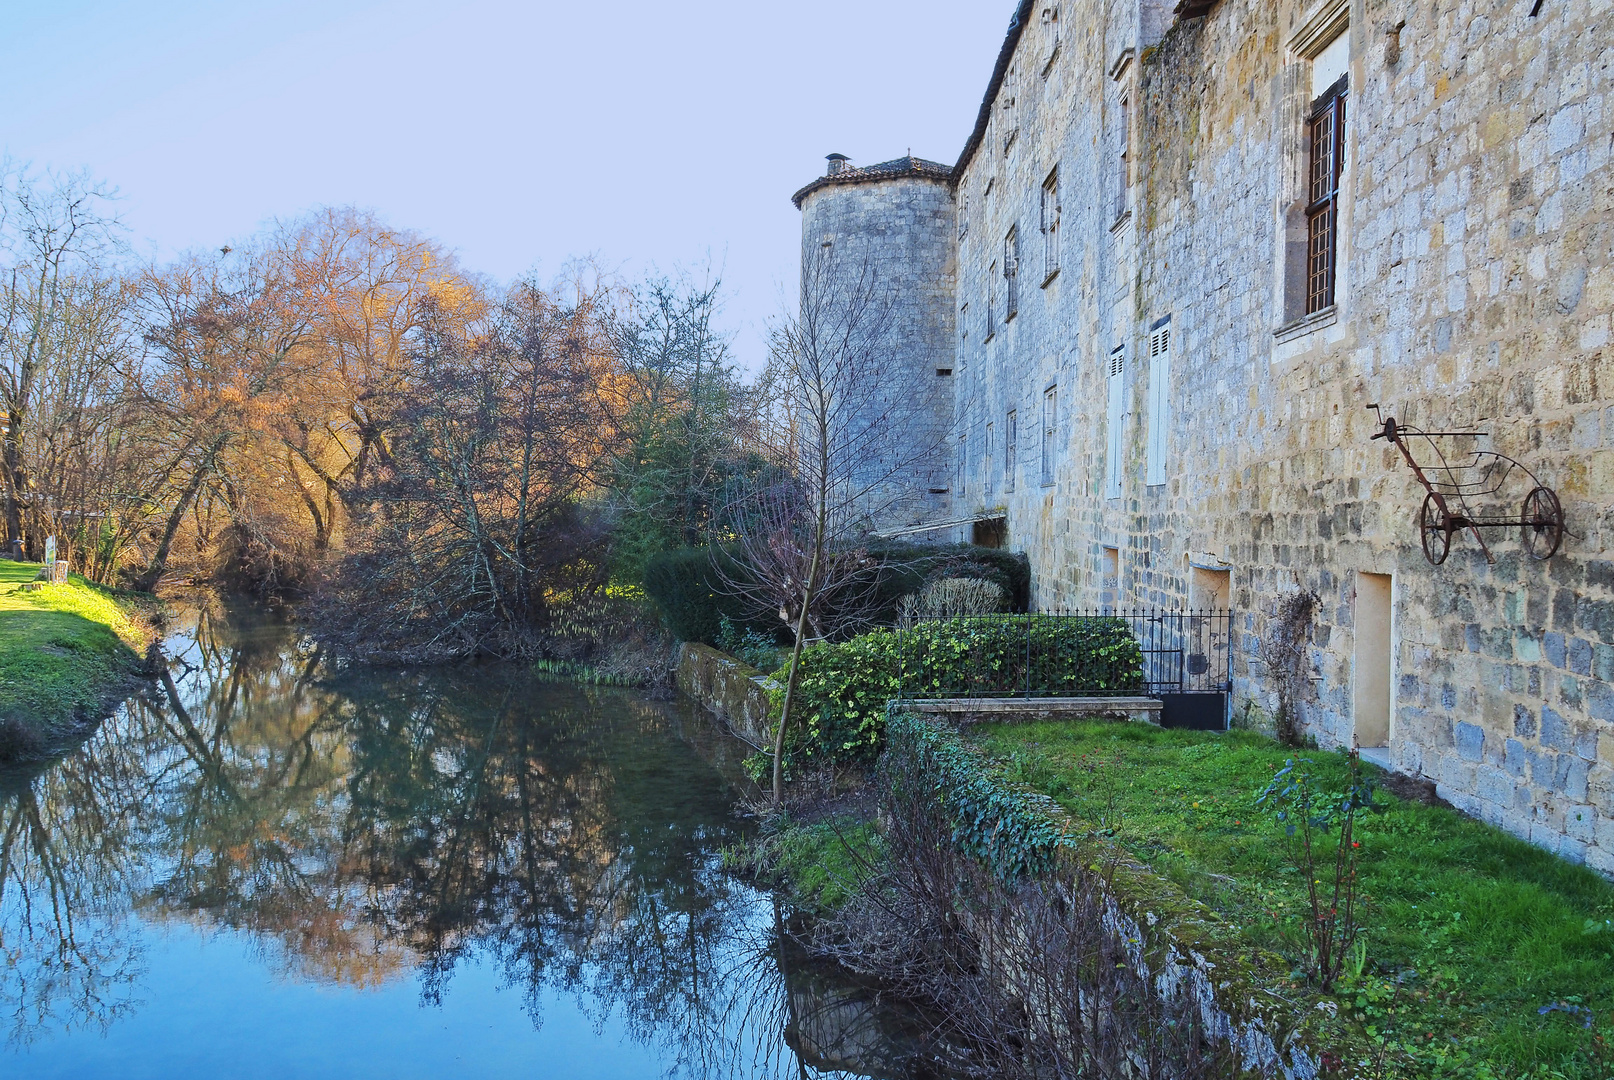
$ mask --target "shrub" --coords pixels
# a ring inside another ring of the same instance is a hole
[[[765,634],[752,629],[740,630],[729,617],[723,616],[720,620],[720,630],[716,643],[717,648],[761,671],[769,671],[778,667],[782,660],[782,650],[776,636]]]
[[[966,544],[946,545],[921,545],[895,541],[869,543],[867,550],[884,564],[880,588],[880,602],[885,622],[894,622],[901,598],[916,593],[928,582],[940,578],[968,578],[992,581],[1003,587],[1009,596],[1011,611],[1025,612],[1029,606],[1030,576],[1029,562],[1024,554]]]
[[[910,627],[916,620],[997,614],[1007,610],[1008,592],[1002,585],[990,579],[963,577],[943,577],[931,581],[917,593],[904,598],[901,605],[899,625]]]
[[[746,602],[725,591],[712,559],[733,559],[731,549],[679,548],[651,555],[645,562],[643,585],[669,630],[681,640],[717,645],[724,616],[738,627],[781,641],[787,632],[773,613],[747,610]],[[1007,592],[1012,610],[1024,611],[1029,593],[1029,565],[1024,555],[968,545],[927,546],[882,540],[866,546],[867,552],[882,564],[870,603],[875,625],[891,625],[898,621],[902,600],[938,578],[968,578],[995,582]]]
[[[843,643],[815,645],[802,652],[791,754],[829,764],[872,760],[882,749],[887,703],[899,697],[939,697],[1005,695],[1024,690],[1053,694],[1139,693],[1142,689],[1142,651],[1126,622],[1105,618],[1006,617],[934,621],[904,631],[876,630]]]
[[[646,560],[643,581],[645,592],[655,605],[669,631],[680,640],[718,645],[725,618],[743,631],[748,629],[764,635],[778,634],[777,619],[765,623],[744,610],[744,601],[725,591],[712,559],[730,557],[727,553],[702,547],[676,549],[655,554]]]

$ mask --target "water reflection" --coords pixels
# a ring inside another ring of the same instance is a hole
[[[491,966],[537,1030],[561,993],[587,1014],[601,1039],[625,1035],[655,1048],[660,1070],[695,1076],[805,1074],[811,1061],[868,1071],[859,1055],[821,1046],[832,1023],[810,1017],[819,1001],[843,1015],[848,991],[794,973],[786,993],[773,903],[719,871],[719,850],[740,837],[729,790],[678,729],[697,719],[621,692],[536,683],[508,666],[388,673],[326,661],[287,625],[204,606],[170,643],[170,674],[74,751],[46,769],[0,777],[0,986],[12,1052],[45,1057],[145,1009],[161,1009],[168,986],[145,969],[161,928],[197,930],[215,941],[243,941],[284,980],[357,993],[414,981],[423,1009],[439,1006],[462,970]],[[893,1076],[891,1024],[865,1007],[858,1024],[875,1023],[877,1072]],[[787,1048],[785,1032],[813,1034],[802,1057]]]

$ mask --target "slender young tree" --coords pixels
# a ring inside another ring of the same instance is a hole
[[[872,261],[827,247],[811,249],[804,259],[799,309],[776,328],[766,381],[774,405],[764,434],[777,463],[794,474],[789,484],[775,482],[742,498],[726,519],[740,553],[738,568],[721,570],[728,586],[764,610],[777,610],[793,633],[781,716],[773,740],[772,794],[776,808],[782,801],[784,744],[792,724],[802,651],[807,644],[832,632],[835,623],[857,618],[879,570],[857,542],[892,509],[912,496],[909,478],[944,445],[946,430],[935,419],[928,401],[891,359],[895,343],[891,288],[881,280]]]

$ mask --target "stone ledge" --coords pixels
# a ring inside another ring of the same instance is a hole
[[[903,707],[927,716],[944,717],[954,725],[962,727],[980,723],[1022,723],[1082,719],[1107,719],[1149,723],[1158,726],[1163,703],[1158,699],[1141,696],[1112,696],[1108,697],[992,698],[921,699],[902,702]]]
[[[1281,326],[1273,331],[1277,344],[1284,344],[1336,324],[1338,320],[1338,304],[1332,304],[1314,313],[1303,316]]]

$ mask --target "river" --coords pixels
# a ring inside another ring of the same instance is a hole
[[[513,664],[427,670],[379,669],[331,661],[289,622],[213,601],[183,612],[166,642],[171,676],[134,697],[80,745],[48,764],[0,775],[0,1077],[388,1077],[716,1077],[919,1076],[926,1056],[904,1017],[864,990],[799,962],[780,936],[781,905],[723,870],[721,849],[744,838],[749,823],[735,812],[735,748],[692,706],[648,701],[633,692],[540,681]]]

